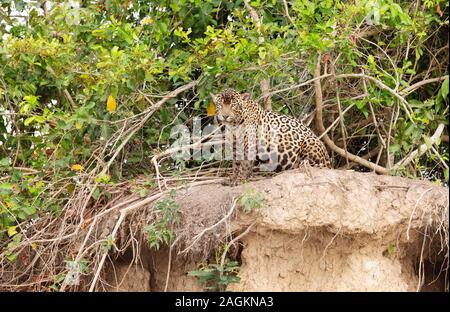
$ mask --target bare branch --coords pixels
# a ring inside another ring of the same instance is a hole
[[[428,84],[441,81],[449,78],[449,76],[447,75],[439,77],[423,80],[408,87],[400,91],[400,95],[406,96],[407,95],[413,92],[417,89],[427,84]]]
[[[345,151],[334,144],[327,134],[323,134],[323,139],[327,146],[337,153],[343,157],[348,157],[349,160],[360,164],[379,173],[384,174],[389,174],[388,170],[385,168],[368,161],[360,157]],[[315,89],[316,111],[316,124],[321,134],[326,131],[323,124],[322,109],[323,107],[322,92],[320,80],[320,73],[321,69],[320,62],[320,55],[319,55],[316,67],[314,76],[317,78],[314,82]]]
[[[435,144],[438,139],[441,135],[445,127],[445,125],[440,123],[435,132],[430,139],[431,146],[429,146],[425,143],[419,146],[419,148],[415,150],[406,157],[393,166],[393,170],[397,169],[401,166],[405,166],[409,164],[411,162],[418,156],[422,155],[424,153]]]
[[[258,14],[253,7],[249,4],[248,0],[244,0],[244,4],[245,8],[249,11],[252,19],[256,26],[257,31],[259,35],[259,42],[261,45],[264,41],[264,37],[262,34],[261,20]],[[271,101],[269,93],[270,84],[269,79],[264,79],[260,82],[260,86],[261,90],[264,100],[264,106],[266,110],[272,110]]]
[[[264,99],[264,108],[267,110],[272,110],[271,101],[271,100],[270,96],[266,95],[269,93],[270,84],[268,79],[265,79],[261,81],[260,86],[262,92],[262,96]]]

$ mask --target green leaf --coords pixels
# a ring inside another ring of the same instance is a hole
[[[17,258],[17,253],[10,253],[6,255],[6,257],[10,262],[14,263]]]
[[[446,78],[442,84],[441,89],[441,94],[444,99],[447,98],[449,91],[449,78]]]
[[[93,200],[98,200],[100,198],[101,194],[101,190],[98,188],[96,188],[93,193],[92,196],[95,199]]]
[[[9,228],[8,226],[7,233],[9,237],[13,237],[14,235],[18,233],[16,229],[16,226],[10,226]]]
[[[395,247],[392,243],[389,243],[387,247],[388,254],[391,255],[394,253]]]
[[[424,136],[424,140],[428,150],[429,149],[430,149],[433,144],[430,137],[426,136]]]
[[[0,166],[4,167],[8,167],[10,165],[10,161],[9,158],[2,158],[0,161]]]
[[[10,193],[13,189],[13,184],[9,183],[4,183],[0,184],[0,194],[3,193]]]
[[[389,150],[391,154],[392,153],[394,154],[400,151],[401,150],[401,146],[398,144],[392,144],[389,146]]]

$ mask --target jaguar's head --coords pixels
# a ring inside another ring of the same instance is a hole
[[[231,125],[237,125],[241,123],[243,116],[242,112],[244,105],[245,100],[250,96],[247,94],[241,94],[233,89],[227,89],[217,95],[211,94],[216,108],[216,117],[218,122],[222,124]]]

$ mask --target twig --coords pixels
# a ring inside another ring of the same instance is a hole
[[[117,156],[123,148],[137,131],[143,127],[146,122],[153,114],[157,110],[169,99],[175,97],[179,94],[197,85],[198,81],[193,81],[176,89],[165,96],[152,107],[148,111],[148,113],[144,116],[140,122],[129,134],[123,141],[102,171],[101,174],[105,174],[108,169]]]
[[[443,165],[448,171],[449,167],[438,151],[436,149],[434,146],[431,146],[431,149],[435,154]]]
[[[227,253],[230,247],[237,241],[243,237],[248,234],[251,229],[256,223],[256,221],[255,221],[249,225],[246,230],[231,240],[226,246],[221,258],[220,266],[223,268],[226,256]]]
[[[283,0],[283,2],[285,13],[287,17],[293,26],[297,29],[297,27],[293,20],[292,19],[289,13],[288,5],[287,4],[286,0]]]
[[[387,138],[386,154],[387,156],[387,166],[388,170],[390,170],[392,166],[393,160],[394,162],[394,158],[393,154],[391,157],[389,150],[390,146],[391,135],[393,127],[397,122],[400,113],[400,109],[397,103],[396,103],[391,110],[391,118],[388,131]]]
[[[389,92],[392,95],[398,99],[402,105],[408,117],[413,124],[416,124],[411,115],[410,110],[409,103],[397,92],[396,91],[389,87],[379,80],[371,76],[364,74],[341,74],[334,77],[335,79],[350,78],[364,78],[370,80],[376,84],[379,88]]]
[[[385,56],[388,59],[392,66],[396,75],[396,79],[395,79],[388,73],[381,69],[385,74],[391,77],[394,81],[396,85],[394,90],[398,90],[400,83],[400,78],[397,67],[391,58],[386,52],[386,51],[382,49],[379,45],[369,40],[364,38],[365,37],[360,37],[360,39],[373,45],[379,49]]]
[[[419,197],[416,202],[412,212],[410,215],[409,222],[408,220],[408,225],[406,233],[407,240],[411,239],[410,238],[409,233],[412,222],[412,219],[418,206],[418,204],[425,194],[431,190],[433,190],[430,188],[426,190],[419,196]]]
[[[260,82],[260,87],[262,92],[262,96],[264,99],[264,108],[269,111],[272,110],[272,104],[271,106],[272,100],[271,102],[271,97],[267,95],[269,92],[270,84],[268,79],[265,79]]]
[[[387,91],[399,100],[403,107],[408,117],[414,125],[416,124],[412,117],[410,112],[409,103],[397,92],[383,83],[379,80],[371,76],[364,74],[342,74],[334,76],[331,74],[326,74],[322,75],[316,76],[314,78],[300,84],[292,86],[282,89],[270,92],[265,96],[270,96],[279,93],[295,89],[313,82],[317,85],[317,81],[319,81],[324,78],[331,77],[335,79],[356,78],[364,78],[369,80],[375,83],[379,88]],[[262,99],[263,97],[258,98]]]
[[[343,119],[343,114],[342,109],[340,104],[339,91],[337,88],[336,97],[339,113],[339,117],[341,129],[342,136],[345,154],[345,156],[347,167],[349,166],[349,162],[348,155],[346,139],[345,127]]]
[[[291,86],[286,88],[281,89],[270,92],[265,95],[260,97],[258,100],[264,99],[265,96],[272,96],[276,94],[284,92],[293,90],[312,83],[318,80],[332,76],[331,74],[326,74],[319,76],[296,85]]]
[[[169,249],[168,265],[167,269],[165,286],[164,288],[164,292],[167,292],[170,275],[171,266],[172,258],[172,251],[174,247],[181,237],[182,236],[180,236],[175,239],[175,240],[171,245]]]
[[[68,91],[69,90],[65,89],[63,91],[65,96],[70,104],[73,110],[77,109],[76,108],[76,105],[72,97]]]
[[[264,43],[264,37],[262,33],[262,27],[261,20],[258,14],[255,10],[250,4],[248,0],[244,0],[244,5],[246,9],[250,12],[250,15],[252,19],[256,26],[256,29],[259,35],[259,42],[260,44]],[[269,79],[264,79],[260,82],[260,86],[262,94],[264,98],[264,106],[266,110],[272,110],[270,94],[268,96],[270,84]]]
[[[172,154],[181,150],[195,148],[199,146],[212,146],[218,144],[222,144],[226,141],[220,140],[222,141],[202,142],[212,137],[221,129],[218,127],[213,131],[200,140],[194,143],[186,145],[183,145],[167,149],[161,153],[157,154],[152,157],[151,161],[155,169],[156,177],[158,184],[159,189],[162,190],[160,180],[164,180],[161,175],[159,169],[158,159],[168,155]]]
[[[449,78],[449,76],[447,75],[439,77],[423,80],[408,87],[400,91],[400,95],[405,96],[409,94],[419,88],[427,84],[441,81]]]

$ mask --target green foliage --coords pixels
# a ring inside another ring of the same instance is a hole
[[[62,283],[65,279],[70,284],[75,283],[79,283],[79,279],[82,274],[86,274],[89,270],[88,267],[89,261],[85,259],[81,259],[77,262],[70,260],[65,260],[66,266],[69,270],[68,274],[61,273],[54,276],[53,280],[53,284],[49,286],[50,290],[59,291]]]
[[[227,258],[222,268],[219,264],[209,264],[201,267],[197,270],[192,271],[188,272],[188,276],[193,276],[197,278],[199,284],[203,286],[205,289],[213,291],[224,291],[229,284],[234,283],[239,283],[240,279],[237,275],[239,271],[239,264],[235,261],[229,261]]]
[[[389,254],[390,256],[393,255],[393,254],[395,250],[395,245],[391,243],[389,243],[387,247],[388,256]]]
[[[162,243],[167,245],[173,240],[174,236],[171,226],[179,222],[179,206],[175,200],[175,193],[176,192],[172,191],[169,196],[169,197],[159,201],[154,205],[154,210],[158,217],[157,221],[151,224],[146,226],[144,230],[147,234],[147,237],[150,248],[159,249]]]
[[[264,195],[261,193],[253,189],[248,189],[240,196],[239,201],[240,205],[245,213],[248,213],[256,209],[261,208],[264,203]]]

